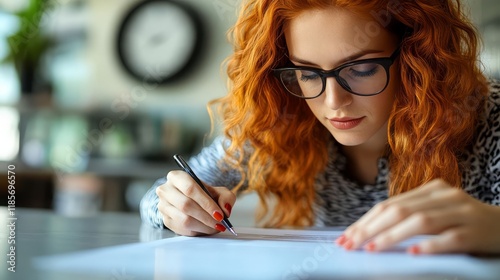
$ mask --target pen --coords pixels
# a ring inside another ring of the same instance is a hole
[[[217,202],[204,185],[201,181],[196,175],[187,163],[181,156],[176,154],[173,157],[177,164],[187,173],[191,176],[202,189],[213,201],[217,203]],[[225,213],[222,210],[224,217],[222,221],[221,221],[225,228],[229,230],[233,235],[237,236],[237,234],[234,230]]]

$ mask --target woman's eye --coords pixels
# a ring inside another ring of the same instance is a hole
[[[375,75],[378,71],[378,64],[361,64],[349,68],[349,71],[352,76],[359,77],[367,77]]]
[[[314,72],[310,71],[300,71],[299,75],[302,82],[306,82],[310,80],[318,79],[319,77],[319,75]]]

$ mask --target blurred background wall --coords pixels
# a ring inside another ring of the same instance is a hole
[[[7,170],[15,170],[16,206],[53,209],[62,214],[75,216],[90,215],[103,211],[137,211],[139,200],[156,178],[166,175],[167,171],[176,168],[171,159],[173,153],[181,153],[189,157],[210,141],[206,136],[211,129],[206,107],[207,102],[226,94],[226,77],[221,65],[232,49],[226,38],[226,32],[235,21],[239,4],[238,0],[178,0],[198,24],[190,27],[189,18],[180,16],[182,10],[163,5],[166,1],[153,1],[157,4],[141,6],[144,10],[127,17],[143,0],[0,0],[0,194],[6,198],[8,189]],[[483,62],[488,75],[500,78],[500,7],[497,0],[470,0],[465,2],[473,20],[484,37]],[[200,34],[194,46],[196,55],[181,76],[159,83],[168,68],[164,63],[166,58],[181,61],[192,39],[188,34]],[[122,59],[129,61],[128,68],[149,63],[148,72],[131,75]],[[125,41],[120,44],[120,31]],[[0,205],[6,205],[6,199],[0,201]],[[123,47],[120,59],[119,46]],[[128,28],[121,31],[125,23]]]
[[[6,177],[8,166],[16,166],[16,206],[50,208],[69,215],[86,215],[101,210],[136,211],[140,198],[155,180],[175,167],[170,157],[176,152],[188,156],[198,151],[206,141],[205,136],[210,130],[210,122],[206,108],[207,101],[225,95],[226,83],[220,65],[232,50],[226,38],[226,32],[235,21],[237,0],[178,0],[197,24],[198,39],[194,59],[182,76],[160,84],[163,64],[162,55],[155,54],[154,36],[165,36],[169,42],[159,43],[170,58],[185,55],[182,50],[193,47],[177,40],[192,41],[178,32],[188,32],[189,18],[176,16],[183,10],[175,10],[159,1],[138,7],[143,1],[131,0],[0,0],[0,118],[1,136],[0,155],[2,180],[0,193],[7,192]],[[118,54],[120,46],[124,49],[123,59],[140,66],[148,62],[154,82],[146,82],[146,77],[136,77],[129,73]],[[143,46],[128,46],[133,39],[144,42]],[[157,12],[173,13],[174,21]],[[120,42],[119,33],[128,38]]]

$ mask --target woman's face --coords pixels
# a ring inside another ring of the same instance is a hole
[[[372,18],[356,15],[344,9],[336,8],[304,11],[285,26],[285,34],[290,60],[295,66],[306,66],[330,70],[344,63],[364,59],[386,57],[390,57],[399,44],[396,36],[388,31]],[[316,117],[330,132],[340,144],[348,146],[369,145],[379,143],[385,145],[387,141],[387,123],[394,101],[395,92],[398,88],[399,78],[395,70],[398,68],[393,65],[390,74],[391,78],[386,89],[378,95],[370,96],[362,96],[354,95],[343,89],[333,77],[327,78],[325,91],[318,98],[305,100]]]

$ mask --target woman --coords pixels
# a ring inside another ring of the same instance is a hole
[[[250,190],[258,193],[267,212],[266,201],[270,196],[277,202],[265,226],[349,226],[336,242],[349,250],[361,248],[371,251],[382,251],[411,236],[422,234],[437,235],[409,248],[409,253],[446,253],[455,252],[500,253],[500,97],[498,85],[485,79],[477,65],[478,39],[475,29],[461,12],[459,2],[451,0],[381,0],[377,1],[345,0],[248,0],[231,34],[235,53],[228,59],[229,95],[217,101],[224,121],[224,135],[190,161],[193,168],[209,186],[219,203],[214,203],[185,172],[171,171],[165,179],[160,179],[143,199],[141,209],[143,219],[158,227],[164,226],[181,235],[213,234],[225,228],[219,223],[223,212],[229,216],[238,190]]]

